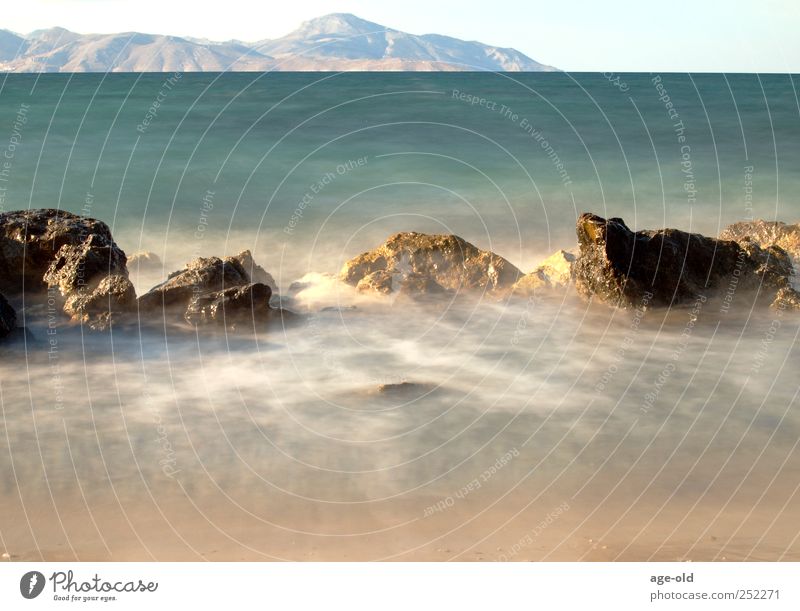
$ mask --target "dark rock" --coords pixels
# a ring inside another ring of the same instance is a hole
[[[250,284],[249,276],[240,263],[233,259],[224,261],[216,257],[194,259],[184,269],[171,273],[167,280],[153,288],[138,299],[139,311],[146,311],[158,309],[178,309],[183,315],[194,298],[236,287]]]
[[[278,320],[288,321],[293,318],[293,314],[285,310],[269,307],[273,289],[262,283],[251,283],[248,273],[237,258],[196,258],[183,269],[173,273],[165,282],[158,285],[137,300],[142,319],[153,313],[186,321],[194,325],[219,325],[231,329],[246,330],[261,326],[267,322]]]
[[[40,346],[44,343],[40,342],[26,327],[18,326],[13,328],[9,334],[2,339],[3,346],[6,346],[16,344],[25,344],[27,347]]]
[[[800,257],[800,224],[788,224],[781,222],[755,220],[735,223],[729,226],[720,233],[719,238],[739,242],[749,238],[762,248],[767,248],[771,246],[778,246],[796,260]]]
[[[197,325],[214,323],[229,326],[245,323],[256,324],[268,321],[273,311],[270,307],[269,302],[272,292],[266,284],[256,283],[233,287],[195,297],[188,306],[185,317],[188,322]]]
[[[92,291],[87,290],[75,293],[68,297],[64,306],[64,311],[72,317],[73,321],[87,323],[92,329],[99,330],[107,329],[115,320],[119,320],[135,310],[136,304],[136,294],[132,284],[127,277],[120,275],[112,275],[104,277]]]
[[[647,292],[650,306],[667,306],[690,302],[702,297],[711,297],[728,289],[734,278],[736,294],[759,291],[762,300],[774,301],[779,290],[784,290],[787,297],[792,290],[789,283],[791,264],[786,253],[778,247],[761,248],[754,242],[746,239],[741,245],[732,241],[715,239],[672,229],[633,232],[619,218],[605,219],[592,214],[584,214],[578,219],[577,226],[580,253],[574,267],[576,287],[582,295],[624,307],[638,307]]]
[[[251,282],[264,284],[270,287],[273,292],[277,292],[277,285],[273,277],[263,268],[254,261],[250,250],[246,250],[232,257],[226,257],[224,261],[235,261],[239,263],[247,273]]]
[[[384,294],[400,290],[410,293],[419,291],[430,293],[444,290],[481,289],[493,291],[510,288],[522,274],[518,269],[505,259],[491,252],[481,250],[456,235],[431,235],[412,232],[394,234],[381,246],[352,259],[345,264],[339,274],[342,280],[365,291],[372,291]]]
[[[429,392],[433,389],[432,385],[419,383],[403,381],[403,382],[380,384],[377,389],[380,394],[394,396],[420,395]]]
[[[64,297],[76,288],[93,286],[111,272],[127,276],[125,253],[115,244],[107,224],[97,220],[54,209],[38,209],[0,213],[0,288],[10,295],[20,294],[24,288],[27,296],[44,291],[50,286],[58,286]]]
[[[1,293],[0,294],[0,339],[5,338],[12,334],[16,326],[16,312]]]

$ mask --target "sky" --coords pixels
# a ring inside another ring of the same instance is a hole
[[[444,0],[296,0],[276,2],[245,0],[28,0],[17,10],[2,10],[2,27],[20,33],[56,26],[82,33],[106,33],[130,31],[225,40],[234,39],[249,41],[281,37],[296,28],[302,21],[333,12],[348,12],[379,24],[415,34],[437,33],[516,49],[542,63],[570,71],[800,72],[800,0],[500,0],[496,1]]]

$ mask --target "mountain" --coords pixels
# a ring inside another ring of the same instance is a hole
[[[226,45],[193,42],[179,37],[144,34],[133,32],[103,35],[99,34],[81,35],[59,28],[33,32],[25,37],[18,53],[9,57],[4,51],[12,45],[0,38],[0,70],[18,72],[100,72],[223,71],[234,65],[239,70],[261,70],[264,62],[269,60],[247,47],[232,44]]]
[[[205,39],[145,34],[134,32],[111,34],[79,34],[60,28],[39,30],[24,36],[0,29],[0,72],[112,72],[283,71],[364,71],[368,70],[449,71],[467,70],[490,71],[549,71],[554,69],[539,63],[514,49],[497,47],[435,34],[416,36],[369,22],[350,14],[331,14],[305,22],[296,30],[281,38],[250,43],[238,41],[215,42]]]
[[[395,69],[521,71],[553,70],[512,49],[495,47],[472,41],[468,42],[453,38],[434,34],[416,36],[373,23],[349,14],[332,14],[305,22],[295,31],[280,39],[261,41],[252,45],[254,49],[288,65],[299,63],[305,65],[310,61],[329,70],[352,69],[366,70]]]

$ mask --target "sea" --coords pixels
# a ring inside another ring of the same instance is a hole
[[[113,73],[105,74],[8,74],[0,76],[0,209],[57,208],[104,220],[124,252],[153,251],[163,265],[131,275],[139,295],[195,257],[232,255],[246,249],[271,274],[300,322],[248,338],[233,334],[98,333],[65,325],[52,334],[33,317],[29,326],[33,339],[0,351],[0,545],[12,560],[800,560],[800,419],[797,341],[800,317],[790,312],[704,305],[670,310],[623,310],[585,301],[569,292],[528,299],[463,294],[436,303],[362,295],[335,279],[344,262],[400,231],[452,233],[502,256],[527,273],[553,251],[576,248],[575,220],[583,211],[623,219],[633,229],[677,228],[714,236],[732,222],[757,219],[797,222],[800,212],[800,106],[795,75],[635,73]]]

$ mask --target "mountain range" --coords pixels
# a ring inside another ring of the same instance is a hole
[[[415,35],[388,28],[348,14],[337,13],[305,21],[298,29],[281,38],[248,43],[239,41],[216,42],[202,39],[130,32],[113,34],[80,34],[56,27],[22,35],[0,29],[0,72],[108,72],[303,71],[551,71],[556,69],[537,62],[515,49],[498,47],[436,34]]]

